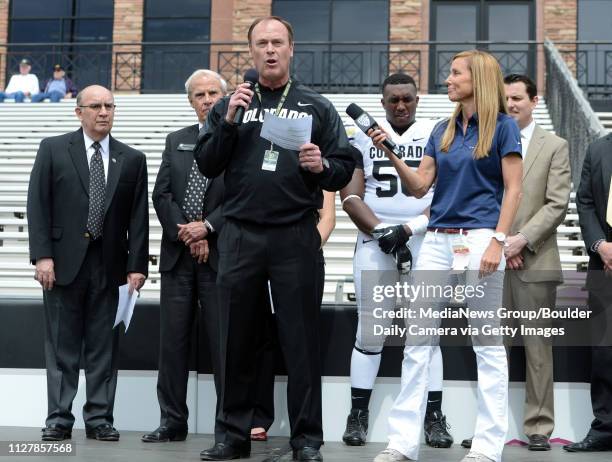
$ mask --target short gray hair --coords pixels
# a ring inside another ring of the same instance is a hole
[[[212,77],[218,79],[221,87],[222,92],[225,94],[227,93],[227,82],[223,79],[221,75],[211,70],[205,69],[198,69],[191,74],[185,83],[185,90],[189,97],[191,94],[191,84],[194,79],[203,76],[207,76]]]

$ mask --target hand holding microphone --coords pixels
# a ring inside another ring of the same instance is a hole
[[[228,123],[239,125],[241,124],[244,116],[245,110],[248,109],[254,94],[253,89],[258,80],[258,73],[256,69],[248,69],[244,76],[244,83],[239,85],[231,96],[229,102],[227,113],[225,118]]]
[[[380,127],[372,117],[355,103],[352,103],[347,107],[346,112],[355,122],[358,127],[366,134],[371,137],[375,145],[385,148],[394,154],[399,158],[401,157],[397,146]],[[373,129],[373,133],[369,131]]]
[[[399,156],[395,149],[391,149],[387,143],[393,143],[394,147],[397,147],[390,138],[387,132],[380,127],[374,127],[369,130],[367,134],[371,139],[375,147],[382,150],[387,154],[387,150],[391,151],[394,155]]]

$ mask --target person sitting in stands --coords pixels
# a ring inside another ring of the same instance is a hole
[[[62,99],[67,98],[71,98],[78,93],[77,89],[71,80],[65,75],[65,71],[60,64],[55,64],[53,71],[53,76],[45,82],[44,91],[32,96],[32,102],[42,102],[44,99],[49,98],[51,102],[58,102]]]
[[[36,75],[30,73],[31,67],[31,63],[29,59],[25,58],[19,62],[19,73],[12,76],[4,92],[0,92],[0,102],[4,102],[5,98],[14,98],[16,103],[22,103],[26,97],[31,97],[39,93],[39,82]]]

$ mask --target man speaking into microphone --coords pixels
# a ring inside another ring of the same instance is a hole
[[[321,239],[316,227],[316,212],[322,205],[322,190],[337,191],[350,181],[355,164],[355,158],[339,116],[328,100],[291,78],[289,71],[293,48],[293,29],[283,18],[271,16],[254,20],[248,31],[249,50],[259,75],[256,84],[244,83],[212,109],[195,150],[197,164],[205,177],[215,177],[223,172],[226,187],[223,211],[226,222],[218,242],[220,260],[217,280],[222,317],[220,336],[225,347],[220,419],[225,431],[223,440],[201,453],[201,460],[227,460],[249,457],[255,371],[251,353],[256,334],[253,329],[261,308],[254,296],[269,279],[277,323],[279,343],[285,360],[288,377],[288,409],[291,426],[290,442],[296,459],[303,461],[321,461],[320,447],[322,443],[321,377],[318,336],[319,310],[316,287],[317,270],[316,265]],[[311,142],[303,144],[298,151],[283,148],[260,137],[265,111],[284,119],[312,116]],[[242,119],[235,114],[241,107],[244,112]]]

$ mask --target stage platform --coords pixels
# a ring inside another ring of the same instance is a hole
[[[190,434],[186,441],[156,444],[140,442],[142,432],[122,431],[120,442],[102,442],[86,439],[84,430],[75,430],[71,441],[76,445],[76,454],[72,456],[30,456],[27,460],[43,460],[53,462],[104,462],[108,461],[119,462],[157,462],[180,461],[198,461],[200,451],[211,446],[213,441],[212,435]],[[567,453],[559,446],[555,445],[551,451],[538,453],[529,451],[522,447],[507,447],[504,451],[503,462],[601,462],[610,460],[610,452],[585,454]],[[331,442],[323,445],[322,452],[325,462],[372,461],[378,452],[385,448],[384,443],[370,443],[363,447],[349,447],[337,442]],[[282,455],[288,446],[288,439],[283,437],[272,437],[267,443],[253,443],[250,461],[257,462],[283,462],[292,460],[290,454]],[[457,444],[449,449],[434,449],[424,446],[419,459],[422,462],[459,462],[467,452]],[[6,446],[6,441],[40,441],[40,428],[22,427],[0,427],[0,444]],[[0,460],[14,460],[11,456]]]
[[[42,301],[38,299],[5,299],[0,299],[0,377],[2,388],[0,395],[0,427],[36,427],[43,424],[47,411],[44,353],[44,321]],[[118,429],[140,433],[152,429],[159,420],[159,406],[156,392],[159,343],[159,304],[152,301],[139,301],[129,331],[121,334],[118,383],[115,406],[115,422]],[[357,321],[355,305],[323,305],[320,325],[324,432],[327,443],[326,452],[340,442],[350,407],[350,384],[349,369]],[[574,440],[582,439],[593,418],[590,403],[590,353],[587,348],[556,347],[555,352],[555,401],[556,425],[553,437]],[[477,404],[475,357],[470,347],[443,347],[444,391],[443,410],[452,428],[451,433],[457,442],[472,435],[476,419]],[[190,412],[188,427],[199,435],[211,434],[214,427],[213,409],[216,398],[203,324],[198,324],[193,337],[187,400]],[[403,348],[390,346],[385,349],[371,404],[369,439],[373,444],[387,442],[388,415],[399,390]],[[509,407],[509,429],[507,440],[522,438],[525,366],[523,351],[517,346],[510,362]],[[289,431],[286,403],[287,379],[279,352],[274,393],[275,419],[270,434],[277,437],[288,437]],[[76,418],[75,428],[84,428],[80,410],[85,402],[85,384],[82,372],[79,389],[73,407]],[[381,449],[377,446],[370,452],[368,448],[367,459]],[[453,456],[449,460],[462,459]]]

